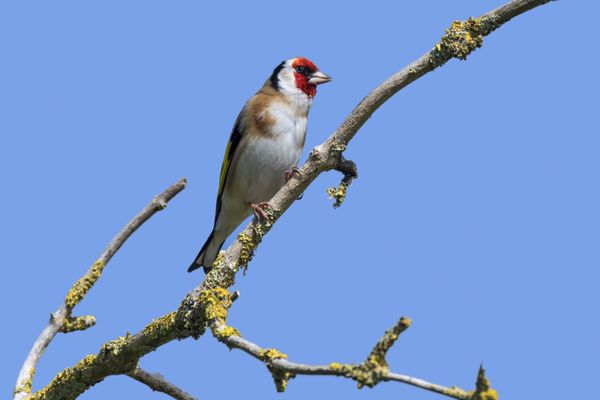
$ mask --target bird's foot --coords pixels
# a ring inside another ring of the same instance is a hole
[[[302,175],[298,167],[295,166],[289,169],[290,170],[285,171],[285,179],[286,183],[296,174],[297,176],[301,178],[302,176]]]
[[[270,209],[272,207],[266,202],[260,202],[262,203],[253,204],[249,204],[252,210],[254,215],[257,219],[259,221],[266,221],[270,218],[269,217],[267,213],[266,210]]]

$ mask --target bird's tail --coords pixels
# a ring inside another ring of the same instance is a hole
[[[215,231],[213,230],[204,244],[193,262],[188,269],[188,272],[191,272],[201,267],[202,266],[205,273],[208,273],[212,268],[213,263],[217,256],[224,242],[222,241],[215,240]]]

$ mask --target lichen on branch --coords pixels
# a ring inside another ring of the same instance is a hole
[[[342,181],[338,187],[331,187],[326,190],[328,197],[334,200],[333,208],[339,208],[342,204],[346,197],[348,185]]]
[[[96,320],[94,316],[88,315],[89,316],[70,317],[72,316],[67,317],[64,321],[60,329],[61,333],[67,333],[75,331],[82,331],[88,329],[96,324]]]
[[[380,382],[386,379],[389,372],[386,356],[389,350],[398,338],[401,333],[410,327],[412,321],[408,318],[402,317],[392,328],[385,332],[383,336],[377,343],[365,361],[359,365],[334,363],[329,364],[331,369],[346,377],[351,378],[357,382],[359,388],[367,386],[372,388]]]
[[[474,392],[469,392],[470,400],[498,400],[498,394],[496,390],[492,388],[490,383],[485,374],[484,366],[480,366],[476,383],[476,388]]]
[[[105,261],[102,259],[97,259],[87,273],[80,278],[70,289],[65,298],[65,303],[69,309],[73,309],[85,296],[87,293],[100,277],[106,265]]]
[[[275,222],[321,173],[340,168],[341,154],[358,131],[377,109],[399,91],[452,58],[463,59],[482,44],[483,37],[512,18],[550,0],[514,0],[481,17],[453,23],[439,43],[434,48],[406,67],[391,76],[367,95],[346,118],[336,131],[323,143],[316,147],[300,170],[300,178],[289,180],[269,202],[274,212],[267,222],[252,222],[231,246],[216,259],[212,270],[198,287],[190,292],[182,302],[178,310],[153,321],[142,331],[107,343],[98,354],[88,356],[72,367],[62,371],[44,388],[30,397],[36,399],[74,399],[86,389],[110,375],[129,373],[144,355],[173,340],[201,336],[209,326],[221,324],[221,329],[213,333],[230,347],[240,347],[257,358],[263,359],[256,345],[245,343],[235,329],[225,325],[228,309],[231,305],[231,297],[226,289],[235,284],[235,275],[241,268],[245,271],[263,237]],[[360,386],[373,386],[383,380],[402,382],[460,399],[479,400],[497,400],[497,395],[481,369],[475,391],[465,392],[458,388],[447,388],[415,378],[389,372],[385,355],[401,331],[397,326],[377,344],[367,359],[359,365],[332,363],[323,367],[292,363],[283,358],[270,357],[266,362],[280,390],[284,390],[290,378],[298,374],[347,376],[357,381]],[[33,369],[47,345],[62,326],[62,319],[70,315],[71,310],[85,295],[100,275],[105,265],[130,235],[148,218],[164,206],[166,202],[184,188],[186,180],[182,180],[155,199],[118,234],[91,269],[90,274],[79,280],[65,298],[65,304],[56,314],[61,320],[60,326],[52,326],[40,336],[22,368],[16,386],[19,394],[14,397],[19,400],[28,397]],[[342,191],[335,194],[343,200]]]
[[[498,27],[498,18],[495,14],[491,13],[479,18],[470,18],[465,21],[461,21],[457,20],[453,22],[450,28],[446,29],[445,34],[430,53],[430,62],[434,68],[442,65],[452,58],[456,58],[464,61],[470,53],[483,45],[483,38]]]

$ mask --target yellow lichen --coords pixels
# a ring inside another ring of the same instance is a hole
[[[345,199],[347,194],[348,184],[342,181],[338,187],[332,187],[325,190],[329,198],[332,198],[334,201],[333,208],[339,208]]]
[[[268,217],[266,220],[262,220],[257,222],[252,225],[250,234],[243,232],[238,235],[238,239],[242,245],[237,262],[237,268],[243,268],[246,273],[248,265],[254,256],[256,248],[261,242],[264,235],[269,231],[280,214],[275,210],[269,206],[265,211]]]
[[[90,289],[100,277],[105,266],[104,260],[97,260],[92,266],[89,271],[74,284],[69,291],[65,299],[65,303],[69,309],[74,308],[84,297]]]
[[[352,379],[356,381],[359,389],[365,386],[373,387],[383,379],[387,375],[388,371],[387,364],[383,365],[376,363],[374,359],[370,359],[370,357],[366,361],[358,365],[350,364],[341,364],[336,362],[329,364],[329,367],[340,376],[344,376]]]
[[[469,399],[470,397],[469,393],[468,393],[462,389],[456,386],[451,386],[453,387],[448,388],[443,391],[443,394],[447,395],[447,396],[459,399]]]
[[[271,361],[275,359],[287,359],[288,357],[287,355],[274,348],[269,348],[261,351],[259,355],[262,360],[265,361]]]
[[[187,295],[182,302],[177,312],[176,320],[183,322],[178,328],[178,334],[182,337],[190,336],[197,338],[203,334],[209,325],[224,324],[228,308],[231,304],[229,293],[226,289],[219,287],[203,289],[197,294],[193,292]],[[214,270],[207,275],[207,279],[211,276],[215,276]],[[222,268],[220,271],[228,270],[228,268]]]
[[[333,362],[329,364],[329,367],[334,371],[340,371],[342,368],[342,364],[335,362]]]
[[[90,327],[95,325],[96,321],[94,316],[79,316],[81,317],[71,318],[73,317],[66,318],[62,325],[60,330],[62,333],[66,333],[79,330],[84,330]]]
[[[296,375],[296,374],[282,370],[278,368],[268,367],[271,373],[278,392],[284,392],[286,389],[290,379],[293,379]]]
[[[91,372],[97,361],[97,355],[88,355],[72,367],[66,369],[58,373],[47,386],[32,395],[28,400],[39,400],[46,399],[51,392],[53,398],[61,399],[66,398],[73,399],[77,397],[93,384],[98,382],[102,379],[90,379]],[[84,383],[84,379],[77,379],[82,377],[86,378]]]
[[[260,351],[259,357],[266,363],[269,370],[274,380],[275,385],[278,392],[284,392],[287,387],[289,380],[295,377],[296,374],[283,370],[273,365],[273,360],[280,359],[286,359],[289,357],[287,355],[274,348],[270,348]]]
[[[226,253],[223,251],[219,251],[219,252],[217,255],[217,256],[213,262],[212,268],[218,268],[223,265],[224,261],[225,261],[225,257],[224,257]]]
[[[334,140],[330,148],[332,156],[333,155],[336,153],[338,153],[342,152],[346,150],[346,144],[343,143],[337,140]]]
[[[230,294],[225,288],[219,287],[203,289],[196,295],[190,294],[183,300],[178,310],[176,320],[183,322],[178,328],[178,334],[183,337],[190,336],[197,338],[204,333],[207,327],[210,327],[214,334],[218,339],[221,334],[219,332],[220,327],[226,326],[226,321],[228,310],[232,303]],[[212,270],[209,275],[213,273]]]
[[[230,293],[224,288],[219,287],[217,288],[204,290],[200,292],[199,299],[200,302],[204,311],[204,319],[208,322],[216,319],[224,321],[227,319],[228,309],[231,305]]]
[[[248,265],[252,259],[257,247],[261,242],[263,237],[271,228],[276,219],[282,214],[271,207],[265,207],[265,212],[267,216],[266,220],[255,222],[252,224],[249,231],[245,230],[237,236],[241,246],[237,259],[225,259],[226,252],[220,252],[213,264],[213,267],[207,275],[203,284],[204,288],[231,287],[235,282],[235,275],[241,268],[246,272]]]
[[[430,53],[430,62],[433,67],[437,67],[442,65],[452,58],[457,58],[463,60],[473,51],[484,43],[482,38],[498,27],[497,17],[494,15],[479,18],[470,18],[465,21],[454,21],[450,28],[446,29],[445,34],[439,42]]]
[[[244,232],[243,232],[238,235],[238,239],[242,245],[239,256],[238,261],[238,265],[243,267],[245,272],[247,269],[247,267],[253,256],[255,247],[259,242],[256,242],[254,238]]]
[[[220,329],[213,331],[214,334],[217,339],[220,340],[224,339],[233,335],[240,336],[241,336],[240,332],[237,329],[230,326],[224,325],[226,326],[221,326]]]
[[[482,365],[479,370],[477,379],[476,384],[476,390],[468,392],[469,397],[467,398],[470,400],[498,400],[498,394],[496,390],[492,389],[489,381],[485,375],[485,371]]]
[[[329,364],[329,367],[338,374],[352,379],[356,381],[359,388],[366,386],[373,387],[386,378],[389,371],[385,357],[388,351],[397,339],[400,333],[407,329],[411,325],[411,320],[407,318],[401,318],[396,325],[387,331],[374,347],[365,361],[359,365],[334,363]]]
[[[147,338],[153,339],[164,336],[167,333],[173,330],[176,320],[176,312],[171,312],[158,319],[155,319],[152,321],[144,328],[143,333]]]
[[[35,374],[35,368],[31,368],[25,381],[20,385],[14,389],[13,396],[18,393],[24,393],[31,394],[32,385],[32,381]]]
[[[385,357],[390,348],[391,348],[402,332],[409,328],[412,322],[409,318],[402,317],[391,329],[387,330],[383,336],[374,347],[369,356],[366,362],[376,366],[385,366],[387,369],[387,364],[385,360]]]
[[[239,269],[238,264],[234,262],[229,266],[225,257],[226,253],[224,251],[220,251],[217,256],[217,257],[213,263],[213,267],[210,272],[206,276],[204,284],[205,288],[230,287],[235,283],[235,275]]]
[[[499,399],[498,394],[496,390],[491,388],[487,390],[482,392],[472,392],[474,391],[468,392],[468,399],[471,400],[497,400]]]
[[[131,337],[130,333],[128,333],[124,336],[119,336],[117,339],[104,343],[100,351],[100,354],[107,354],[109,353],[113,355],[119,355],[123,351],[124,347],[128,345]]]

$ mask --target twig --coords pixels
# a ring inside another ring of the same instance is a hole
[[[36,367],[45,350],[58,332],[68,332],[87,329],[95,324],[95,318],[91,316],[72,318],[71,314],[73,309],[83,298],[100,277],[104,268],[113,256],[130,236],[146,221],[157,212],[165,208],[170,200],[185,188],[187,181],[182,178],[159,195],[154,197],[147,206],[134,217],[112,240],[86,273],[72,286],[60,307],[51,316],[47,325],[39,335],[22,366],[17,379],[14,392],[14,400],[20,400],[28,398],[31,393],[31,387]]]
[[[286,354],[274,349],[263,348],[256,344],[236,334],[226,336],[221,333],[231,328],[221,324],[214,327],[216,337],[230,348],[237,348],[266,364],[275,381],[278,391],[284,391],[288,381],[297,375],[316,375],[345,377],[357,381],[359,388],[365,386],[373,387],[381,381],[396,381],[461,400],[471,399],[475,391],[467,392],[456,387],[446,387],[417,378],[392,372],[388,368],[385,356],[400,334],[410,326],[410,320],[402,317],[396,325],[383,336],[363,363],[357,365],[334,362],[324,365],[310,365],[289,361]]]
[[[136,334],[107,343],[97,355],[87,357],[74,366],[64,370],[45,387],[34,395],[32,399],[74,399],[92,385],[113,374],[127,373],[143,355],[172,340],[191,336],[196,338],[203,334],[209,322],[214,320],[215,315],[221,315],[231,303],[228,292],[223,288],[228,288],[235,283],[235,275],[241,269],[247,268],[257,246],[274,223],[322,172],[338,167],[338,153],[342,152],[360,128],[382,104],[401,89],[453,58],[463,59],[471,52],[481,45],[485,36],[514,17],[546,3],[551,0],[515,0],[478,18],[465,21],[455,21],[438,44],[423,56],[386,80],[363,99],[334,133],[322,144],[313,149],[308,161],[300,168],[300,177],[287,182],[269,202],[271,209],[271,219],[264,222],[252,222],[238,235],[238,239],[224,252],[219,253],[211,271],[200,285],[189,293],[182,302],[178,310],[150,323],[144,330]],[[386,379],[410,382],[417,382],[412,378],[391,374]]]
[[[148,386],[154,391],[162,392],[178,400],[197,400],[196,398],[169,382],[161,375],[157,373],[150,373],[142,369],[137,365],[131,372],[127,373],[128,376]]]

